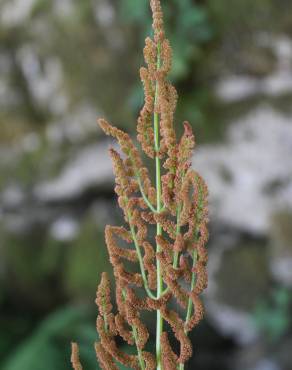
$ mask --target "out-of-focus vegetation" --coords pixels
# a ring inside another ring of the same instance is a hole
[[[96,332],[92,324],[92,320],[88,319],[93,315],[81,305],[80,307],[65,307],[50,315],[28,336],[24,339],[18,347],[10,352],[7,359],[1,369],[10,370],[17,370],[21,368],[24,370],[35,369],[52,369],[52,367],[59,369],[64,369],[68,367],[68,358],[70,354],[70,349],[67,344],[76,336],[81,342],[82,354],[83,352],[84,365],[90,368],[94,368],[96,362],[92,344],[97,338]]]
[[[148,0],[3,0],[0,4],[0,237],[0,368],[6,370],[64,370],[69,368],[70,340],[76,340],[80,343],[84,368],[95,369],[96,365],[92,344],[97,336],[94,329],[95,306],[95,290],[101,271],[111,271],[103,238],[104,224],[121,222],[121,216],[113,202],[113,187],[111,177],[101,181],[110,165],[104,158],[107,146],[94,150],[103,141],[95,124],[96,117],[105,115],[117,125],[133,133],[137,114],[143,99],[138,69],[143,62],[142,50],[144,38],[151,30]],[[174,51],[174,57],[172,77],[180,96],[176,117],[178,123],[186,119],[193,123],[198,142],[217,145],[225,134],[228,126],[262,102],[288,115],[291,111],[291,90],[278,95],[265,95],[265,91],[226,103],[219,99],[215,87],[217,82],[234,75],[243,75],[255,80],[255,88],[276,72],[277,54],[271,45],[273,36],[282,35],[292,38],[292,3],[288,0],[162,0],[168,32]],[[276,269],[272,274],[269,260],[284,259],[291,255],[292,239],[290,235],[291,212],[285,210],[272,220],[272,226],[258,232],[245,226],[234,227],[212,213],[211,251],[221,251],[213,261],[224,260],[215,274],[217,283],[215,296],[218,312],[225,305],[233,307],[232,315],[247,309],[251,325],[262,339],[250,336],[262,348],[239,345],[229,322],[225,331],[211,320],[203,324],[195,335],[199,348],[190,368],[220,370],[268,370],[240,360],[241,352],[253,350],[253,359],[262,355],[288,365],[274,369],[290,370],[283,351],[291,342],[291,287],[289,277],[280,280]],[[286,177],[267,182],[262,199],[273,201],[276,190],[291,183],[289,172]],[[230,192],[234,175],[222,165],[218,170],[224,179],[227,188]],[[240,331],[246,328],[246,322],[236,316]],[[236,181],[234,186],[239,198],[244,196]],[[261,201],[254,205],[254,212],[261,207]],[[244,162],[242,173],[251,165]],[[258,155],[265,151],[267,147],[258,149]],[[281,143],[288,139],[287,135],[282,135]],[[231,244],[232,248],[226,251],[225,246]],[[244,137],[253,138],[248,131]],[[248,187],[248,174],[244,179]],[[236,207],[236,213],[244,212]]]
[[[285,288],[281,287],[274,290],[272,296],[269,300],[260,302],[257,305],[254,314],[254,318],[256,323],[262,331],[263,335],[267,335],[267,340],[273,342],[277,341],[280,338],[285,335],[291,323],[290,307],[291,303],[291,292]]]

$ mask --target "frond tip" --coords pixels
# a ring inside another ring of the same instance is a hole
[[[107,315],[111,313],[112,307],[110,297],[110,283],[107,272],[103,272],[100,284],[98,288],[97,293],[96,303],[99,309],[101,315],[103,316]]]
[[[72,342],[71,347],[71,360],[72,366],[74,370],[83,370],[83,368],[80,362],[79,357],[79,348],[77,344],[77,343]]]

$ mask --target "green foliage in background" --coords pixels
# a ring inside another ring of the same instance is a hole
[[[3,364],[0,364],[2,370],[63,370],[68,369],[70,361],[70,343],[72,339],[79,339],[84,365],[89,369],[96,369],[96,362],[93,349],[93,344],[97,339],[97,334],[93,325],[94,319],[87,307],[78,306],[59,309],[50,315],[35,329],[33,333],[20,344],[13,349],[6,359]],[[92,320],[88,319],[92,317]]]
[[[111,271],[108,259],[108,255],[104,240],[103,232],[98,229],[98,225],[92,220],[89,219],[84,222],[79,235],[75,241],[70,246],[70,251],[66,256],[66,261],[64,269],[64,282],[67,292],[72,296],[82,298],[94,297],[101,272],[104,271],[111,272]]]
[[[20,296],[26,294],[26,302],[32,302],[36,305],[52,304],[58,295],[63,295],[80,300],[88,300],[94,297],[98,280],[101,271],[109,271],[109,262],[102,232],[91,216],[87,214],[82,221],[79,233],[76,239],[68,242],[55,240],[47,231],[45,226],[40,223],[35,225],[34,229],[18,234],[8,232],[2,229],[2,236],[1,245],[4,250],[1,255],[6,267],[6,274],[0,280],[7,284],[8,290],[13,288],[19,292]],[[52,282],[58,281],[58,288],[54,287]],[[29,296],[25,291],[28,290]]]
[[[279,340],[292,326],[291,313],[292,297],[291,292],[288,288],[280,287],[277,289],[275,289],[269,301],[262,301],[258,303],[254,311],[253,320],[256,326],[257,326],[268,341],[275,342]]]
[[[19,234],[9,233],[2,228],[0,246],[2,262],[5,267],[4,273],[0,275],[0,301],[1,309],[0,328],[0,368],[6,370],[45,369],[64,370],[68,368],[70,347],[70,340],[78,340],[81,344],[82,355],[89,368],[93,369],[96,363],[92,348],[96,335],[94,328],[96,314],[94,300],[96,288],[100,272],[105,269],[109,269],[103,237],[96,222],[92,219],[91,215],[85,214],[77,238],[69,242],[55,240],[47,233],[45,227],[41,223],[31,230]],[[68,300],[72,306],[66,308],[62,308]],[[52,309],[56,312],[48,315]],[[43,321],[44,312],[47,316]],[[91,310],[85,307],[90,305]]]
[[[186,77],[191,72],[190,69],[193,61],[198,60],[202,55],[201,45],[211,40],[213,36],[213,32],[211,24],[209,21],[206,8],[197,4],[191,0],[171,0],[162,4],[165,9],[165,23],[167,28],[167,32],[174,49],[173,57],[174,57],[171,77],[176,80]],[[151,30],[151,20],[149,16],[149,1],[145,0],[137,1],[125,0],[120,2],[121,6],[121,13],[123,21],[136,24],[141,28],[141,35],[146,34],[150,34]]]

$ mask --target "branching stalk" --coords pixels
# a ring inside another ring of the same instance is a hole
[[[138,332],[136,326],[132,326],[132,330],[135,343],[137,349],[138,357],[139,362],[141,370],[145,370],[145,363],[143,359],[142,352],[139,347],[138,344]]]
[[[137,176],[137,180],[139,185],[140,192],[143,198],[143,199],[149,208],[153,213],[157,213],[157,211],[149,200],[144,191],[143,186],[141,182],[141,180],[139,176]]]
[[[193,304],[191,299],[189,297],[188,301],[187,312],[185,322],[186,325],[189,321],[192,313]],[[191,285],[191,291],[194,289],[196,280],[196,276],[195,272],[192,272]],[[198,251],[194,250],[193,255],[193,264],[192,268],[194,269],[197,261],[197,252]]]
[[[131,325],[133,337],[134,339],[137,351],[139,363],[141,370],[145,370],[145,364],[142,353],[141,349],[139,348],[138,341],[138,333],[137,329],[135,325]],[[123,291],[123,296],[124,302],[126,299],[126,294],[124,290]]]
[[[155,157],[156,175],[156,182],[157,204],[157,213],[161,212],[162,205],[161,202],[161,167],[159,155],[159,148],[160,144],[159,141],[159,115],[155,110],[154,115],[154,143],[156,155]],[[161,336],[163,329],[163,319],[160,310],[157,310],[156,325],[156,352],[157,370],[162,369],[161,364]],[[163,292],[163,281],[162,279],[160,262],[158,259],[156,264],[157,272],[157,299],[159,299]],[[161,67],[160,44],[158,44],[157,51],[157,70]],[[156,107],[158,100],[158,83],[156,80],[155,95],[154,106]],[[157,222],[157,228],[156,233],[158,236],[162,234],[162,229],[161,225]],[[161,249],[158,242],[156,248],[156,253],[159,253]]]
[[[139,115],[137,126],[137,139],[140,143],[145,154],[155,162],[155,184],[152,184],[148,169],[130,135],[108,123],[105,119],[100,119],[99,124],[103,131],[117,140],[124,155],[111,148],[110,153],[113,163],[119,204],[123,210],[128,227],[106,226],[105,235],[116,282],[116,293],[118,314],[114,316],[110,296],[110,281],[104,272],[96,300],[99,310],[97,324],[100,340],[96,347],[97,358],[102,368],[106,370],[117,368],[118,362],[127,368],[157,370],[175,369],[184,370],[184,364],[191,358],[192,346],[187,334],[199,323],[203,315],[203,307],[199,297],[207,283],[207,254],[205,248],[208,237],[207,187],[200,175],[191,168],[191,159],[195,141],[191,125],[184,121],[184,132],[179,139],[174,129],[174,117],[177,101],[177,92],[168,79],[172,62],[172,49],[165,35],[162,8],[159,0],[149,0],[153,17],[154,37],[146,39],[144,51],[146,65],[139,70],[144,89],[145,101]],[[145,348],[149,339],[149,332],[141,320],[141,312],[145,310],[156,313],[156,342],[155,353],[146,352]],[[117,336],[136,345],[137,351],[134,355],[122,352],[115,340]],[[180,354],[172,349],[169,335],[175,336],[180,342]],[[156,225],[156,246],[148,240],[152,225]],[[127,262],[139,264],[139,274],[134,274]],[[187,300],[187,305],[183,320],[178,310],[177,304],[184,308]],[[186,254],[193,259],[193,269],[183,258]],[[164,319],[169,323],[172,333],[164,331]],[[145,289],[143,299],[139,293],[141,284]],[[121,247],[117,239],[131,245]]]
[[[106,333],[108,332],[108,328],[107,315],[104,313],[103,316],[104,324],[104,328]],[[103,307],[104,312],[105,312],[106,303],[104,298],[102,301]]]
[[[142,254],[140,248],[136,235],[135,229],[132,223],[131,222],[131,216],[128,212],[128,217],[130,228],[131,233],[132,237],[134,243],[138,258],[139,262],[140,269],[144,285],[145,290],[149,297],[153,299],[156,299],[155,295],[152,293],[149,287],[145,269],[144,266]]]
[[[181,205],[179,205],[177,210],[176,225],[176,236],[178,236],[180,232],[180,221],[181,207],[182,209]],[[175,252],[174,255],[173,263],[173,267],[176,268],[178,267],[179,253],[180,252]]]
[[[188,300],[186,317],[185,320],[185,325],[187,325],[191,317],[193,308],[193,303],[190,297]],[[192,272],[191,283],[191,291],[194,289],[196,281],[196,276],[195,272]],[[192,269],[194,270],[197,261],[198,255],[197,257],[197,252],[195,249],[193,252],[193,264]],[[180,364],[179,366],[179,370],[184,370],[184,364]],[[185,329],[185,332],[187,335],[186,331]]]

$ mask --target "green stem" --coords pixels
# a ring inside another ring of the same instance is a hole
[[[141,252],[136,235],[135,229],[132,223],[131,222],[131,215],[128,211],[128,217],[130,228],[131,233],[132,237],[134,243],[138,258],[141,272],[142,277],[144,285],[146,292],[150,298],[155,299],[156,299],[155,295],[152,293],[148,285],[148,282],[144,266],[143,261],[142,253]]]
[[[190,319],[192,312],[193,303],[190,297],[188,300],[188,302],[187,313],[185,323],[186,321],[186,325]],[[196,280],[196,276],[195,272],[192,272],[191,285],[191,289],[190,289],[192,292],[195,286]],[[197,260],[197,250],[194,250],[193,255],[193,268],[194,270]]]
[[[132,330],[132,332],[135,343],[137,350],[138,358],[141,370],[145,370],[145,363],[143,357],[142,352],[138,345],[138,332],[136,326],[131,326]],[[124,300],[125,302],[126,298],[126,294],[124,290],[122,292]]]
[[[176,227],[176,234],[177,236],[180,232],[180,222],[181,206],[179,206],[177,210]],[[173,268],[177,268],[178,267],[179,253],[180,252],[175,252],[173,258]],[[163,295],[167,293],[170,290],[168,289],[170,288],[166,287],[163,292]]]
[[[193,306],[193,302],[192,302],[191,298],[188,299],[187,312],[185,322],[185,324],[187,324],[191,318]],[[196,276],[195,272],[192,272],[191,285],[191,292],[194,289],[196,281]],[[197,252],[198,251],[194,250],[193,255],[193,270],[195,266],[197,261]],[[180,364],[179,366],[179,370],[184,370],[184,364]],[[186,329],[185,332],[186,334]]]
[[[140,192],[143,198],[143,199],[149,208],[152,212],[157,213],[157,211],[150,201],[145,193],[141,179],[140,173],[138,169],[136,173],[135,171],[135,176],[139,186]],[[130,153],[129,155],[130,159],[134,160]]]
[[[108,331],[108,323],[106,314],[104,313],[103,316],[104,323],[104,327],[106,334]],[[104,311],[105,312],[105,308],[106,304],[105,303],[105,299],[102,300],[103,309]]]
[[[176,226],[176,236],[178,236],[180,232],[180,218],[182,206],[180,204],[177,209]],[[176,268],[177,268],[178,264],[179,252],[175,252],[174,254],[173,263],[173,267]]]
[[[157,205],[157,213],[160,213],[162,208],[161,195],[162,195],[161,184],[161,165],[159,155],[160,144],[159,129],[159,114],[156,112],[154,112],[154,142],[156,154],[155,160],[156,172],[156,183]],[[156,325],[156,352],[157,370],[162,370],[161,359],[161,336],[163,329],[163,319],[160,310],[157,310]],[[160,261],[157,260],[156,264],[157,272],[157,294],[156,298],[159,299],[163,293],[163,280],[162,278]],[[157,47],[157,71],[161,66],[160,43]],[[155,95],[155,110],[156,110],[158,99],[158,83],[156,80]],[[156,235],[158,236],[162,234],[162,228],[159,222],[157,225]],[[161,248],[157,242],[156,250],[156,254],[160,252]]]
[[[157,213],[157,211],[151,203],[146,195],[144,191],[143,186],[141,182],[141,180],[139,176],[137,176],[137,180],[139,185],[140,191],[143,198],[143,199],[149,208],[153,213]]]
[[[142,370],[145,370],[145,365],[144,360],[142,354],[142,352],[138,345],[138,332],[136,326],[132,326],[132,331],[136,346],[137,350],[139,363]]]

